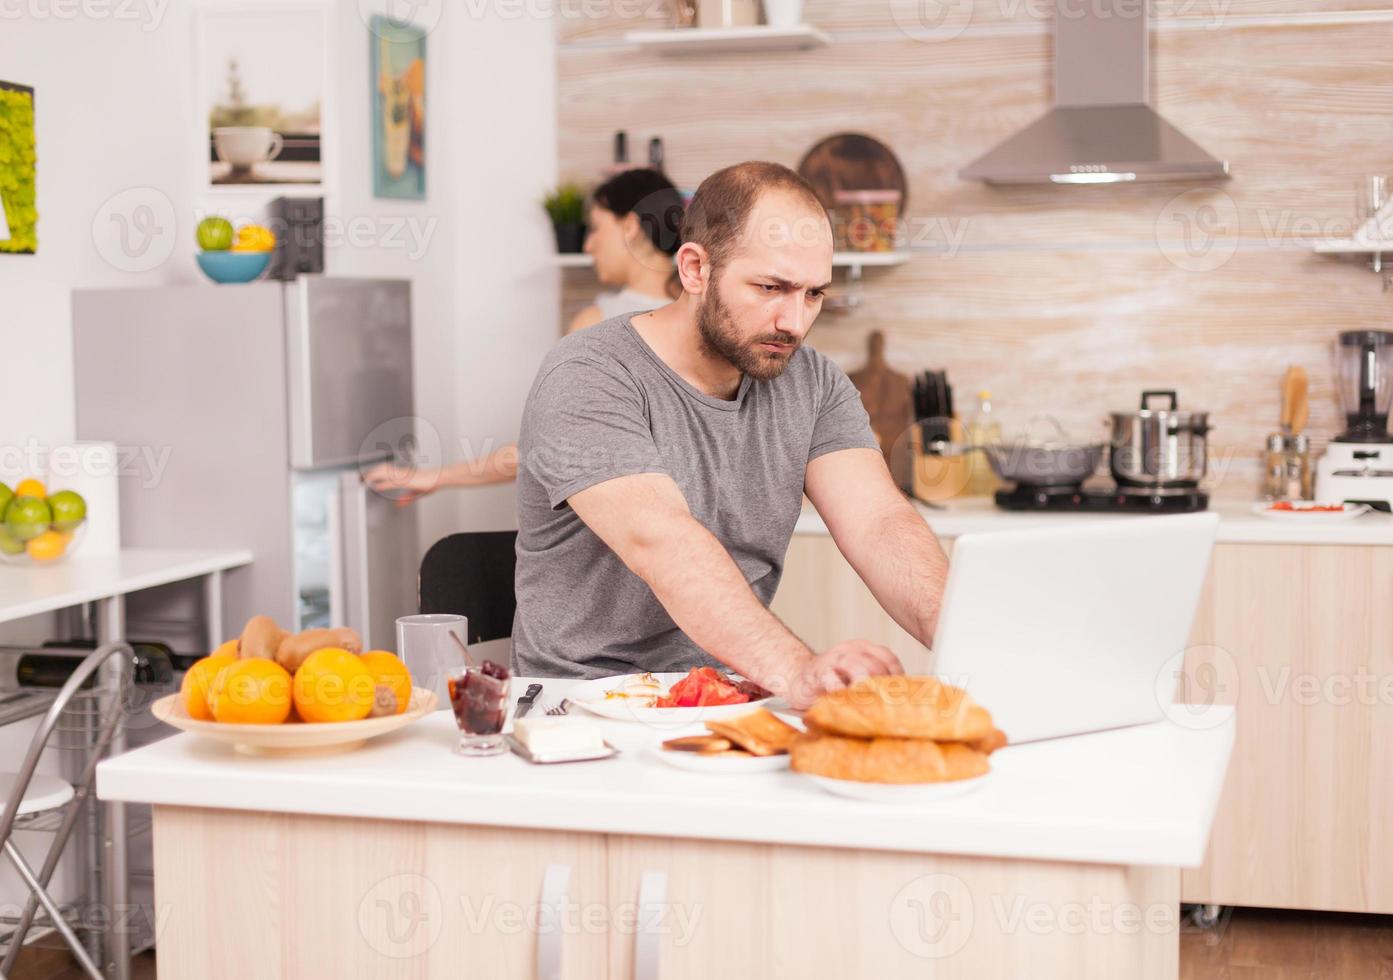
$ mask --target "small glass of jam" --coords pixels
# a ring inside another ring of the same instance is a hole
[[[507,709],[510,675],[507,668],[487,660],[480,666],[469,665],[455,669],[447,678],[450,701],[457,724],[462,734],[456,750],[459,754],[469,756],[485,756],[499,754],[506,750],[502,735]]]

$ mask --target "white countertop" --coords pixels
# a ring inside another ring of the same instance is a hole
[[[1252,513],[1252,501],[1211,500],[1210,509],[1221,517],[1216,539],[1220,543],[1373,545],[1393,545],[1393,515],[1371,512],[1354,519],[1324,520],[1273,518]],[[1101,513],[1081,514],[1006,511],[997,507],[988,497],[948,501],[941,510],[916,501],[914,505],[940,538],[951,539],[963,534],[1076,523],[1093,524],[1124,519],[1134,515]],[[810,504],[806,503],[795,528],[795,534],[815,535],[828,533],[825,523]]]
[[[458,737],[452,714],[443,710],[343,755],[302,759],[248,757],[226,745],[183,733],[100,763],[96,777],[100,799],[180,806],[852,848],[1135,865],[1192,867],[1201,864],[1232,747],[1235,720],[1232,707],[1210,707],[1185,714],[1183,723],[1164,722],[1008,748],[992,755],[993,774],[976,792],[934,804],[875,804],[834,797],[792,771],[740,776],[696,774],[674,769],[647,754],[670,732],[633,723],[603,722],[606,736],[622,753],[608,760],[547,766],[532,766],[513,755],[465,759],[452,752]],[[553,703],[563,696],[569,681],[547,680],[540,703]],[[516,678],[514,694],[530,679]]]
[[[244,550],[175,549],[127,548],[110,557],[75,557],[49,566],[0,564],[0,622],[12,621],[114,596],[120,595],[250,564],[253,559],[252,552]]]

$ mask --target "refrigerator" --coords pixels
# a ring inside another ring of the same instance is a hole
[[[251,549],[254,563],[227,575],[224,585],[225,632],[230,639],[253,614],[269,614],[289,631],[327,625],[352,625],[370,648],[395,649],[394,619],[416,611],[420,549],[413,512],[367,488],[361,474],[378,461],[409,465],[415,445],[410,281],[306,275],[289,282],[77,290],[72,294],[77,438],[114,441],[118,447],[122,547],[218,547]],[[139,593],[128,599],[127,634],[169,642],[177,652],[205,653],[203,598],[196,583]]]

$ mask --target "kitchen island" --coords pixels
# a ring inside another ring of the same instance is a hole
[[[993,771],[975,792],[933,804],[875,804],[836,798],[790,770],[737,777],[677,771],[651,756],[670,731],[622,722],[602,722],[618,758],[539,768],[511,755],[471,760],[454,755],[454,718],[443,710],[344,755],[302,759],[249,757],[185,733],[101,764],[97,787],[101,798],[154,804],[156,898],[163,917],[157,951],[159,977],[701,977],[1177,977],[1180,869],[1201,863],[1235,732],[1232,708],[1175,708],[1166,722],[1003,749],[992,757]],[[568,682],[544,679],[546,703],[562,698]]]
[[[1388,778],[1393,756],[1393,516],[1373,512],[1351,520],[1290,520],[1258,516],[1248,500],[1217,498],[1210,505],[1221,517],[1213,557],[1184,657],[1186,700],[1238,706],[1234,757],[1205,862],[1182,875],[1182,899],[1192,903],[1393,914],[1393,783]],[[912,672],[929,669],[929,653],[885,614],[840,554],[817,513],[808,506],[799,520],[773,610],[805,641],[819,649],[848,637],[864,638],[891,647]],[[981,498],[949,501],[943,508],[917,507],[949,552],[962,534],[1046,526],[1089,525],[1133,519],[1125,515],[1006,512]]]

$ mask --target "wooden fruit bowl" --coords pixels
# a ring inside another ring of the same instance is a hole
[[[160,698],[151,705],[151,711],[156,718],[184,731],[232,744],[237,751],[251,755],[276,756],[305,756],[334,754],[359,748],[370,738],[402,728],[434,710],[438,701],[437,695],[428,689],[415,687],[407,710],[399,714],[348,722],[312,723],[293,721],[280,724],[237,724],[198,720],[189,716],[179,693]]]

